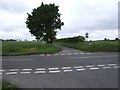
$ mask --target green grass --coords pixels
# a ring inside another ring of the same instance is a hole
[[[3,82],[2,85],[2,90],[17,90],[16,86],[6,82]]]
[[[100,51],[105,52],[119,52],[120,50],[119,48],[118,50],[118,48],[120,41],[119,42],[117,41],[92,41],[90,42],[81,43],[77,43],[63,42],[58,42],[59,44],[69,47],[77,49],[84,51],[93,52],[102,52]]]
[[[9,83],[4,81],[2,83],[0,80],[0,90],[18,90],[15,85]]]
[[[61,50],[52,44],[49,44],[41,42],[2,42],[2,54],[3,56],[10,55],[22,55],[37,54],[47,54],[50,53],[48,54],[54,53],[59,51]]]

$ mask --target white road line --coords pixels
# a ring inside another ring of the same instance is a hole
[[[53,56],[51,54],[47,54],[46,56]]]
[[[45,73],[45,71],[35,71],[35,74],[41,73]]]
[[[58,56],[60,54],[53,54],[54,56]]]
[[[74,55],[78,55],[80,53],[73,53]]]
[[[40,54],[39,56],[46,56],[44,54]]]
[[[77,68],[83,68],[83,66],[75,66],[74,68],[76,69]]]
[[[74,70],[69,69],[71,70],[64,70],[64,72],[70,72]]]
[[[97,68],[88,68],[91,70],[98,70],[100,68],[95,67]]]
[[[106,64],[109,66],[116,66],[118,64]]]
[[[82,54],[86,54],[84,53],[79,53]]]
[[[20,69],[9,69],[11,70],[7,70],[10,71],[18,71]]]
[[[103,69],[108,69],[113,67],[103,67]]]
[[[31,71],[33,69],[21,69],[24,71]]]
[[[85,53],[88,54],[92,54],[90,53]]]
[[[11,61],[21,61],[19,62],[24,61],[33,61],[35,59],[5,59],[1,61],[5,62],[4,61],[6,62]]]
[[[61,71],[59,70],[55,70],[57,71],[49,71],[49,73],[57,73]]]
[[[59,68],[57,68],[49,68],[49,70],[55,70]]]
[[[83,69],[75,69],[78,71],[85,71],[84,67]]]
[[[102,64],[100,65],[96,65],[99,67],[107,66]]]
[[[1,76],[3,74],[1,73],[0,73]]]
[[[120,68],[120,66],[115,66],[112,68]]]
[[[88,65],[85,67],[95,67],[95,65]]]
[[[30,74],[32,72],[19,72],[22,74]]]
[[[72,55],[72,53],[67,53],[67,55]]]
[[[10,75],[17,74],[17,72],[8,72],[4,74]]]
[[[75,57],[65,58],[68,59],[74,59],[87,58],[103,58],[112,57],[116,57],[118,55],[111,55],[107,56],[95,56],[83,57]]]
[[[62,69],[71,69],[71,67],[62,67]]]
[[[36,68],[36,70],[45,70],[45,68]]]
[[[0,70],[0,72],[6,71],[4,70]]]
[[[64,54],[59,54],[62,55],[66,55]]]

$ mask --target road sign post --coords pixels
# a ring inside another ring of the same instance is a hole
[[[90,33],[85,33],[86,42],[87,40],[88,42],[89,34]]]

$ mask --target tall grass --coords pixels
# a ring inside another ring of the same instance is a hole
[[[2,85],[2,89],[0,90],[18,90],[18,88],[14,85],[11,84],[7,82],[3,82]]]
[[[59,42],[59,44],[73,48],[78,49],[84,51],[95,52],[99,51],[106,52],[119,52],[120,51],[119,46],[120,41],[93,41],[89,42],[81,43],[77,43],[63,42]]]
[[[50,53],[54,53],[59,51],[60,49],[56,47],[52,44],[50,44],[39,42],[2,42],[2,55],[14,55],[29,54],[41,54],[46,53],[44,54]]]

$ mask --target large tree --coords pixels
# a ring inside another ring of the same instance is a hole
[[[41,39],[41,38],[48,42],[52,43],[54,40],[56,36],[57,31],[56,31],[57,29],[61,30],[61,26],[62,26],[65,24],[61,21],[60,16],[61,14],[59,12],[59,6],[57,6],[54,4],[45,4],[42,2],[40,7],[36,8],[34,8],[32,12],[30,13],[32,14],[26,13],[28,14],[28,18],[27,19],[26,24],[30,31],[29,32],[36,37],[37,40]]]

